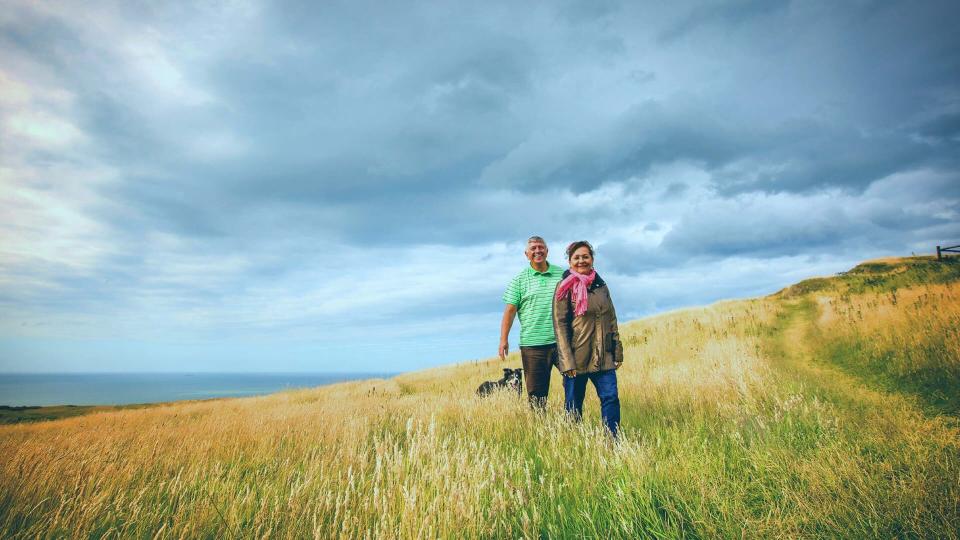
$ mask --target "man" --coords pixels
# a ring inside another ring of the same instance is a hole
[[[552,317],[553,297],[557,284],[561,279],[563,269],[547,261],[548,248],[544,240],[536,235],[528,239],[525,252],[530,265],[512,279],[503,296],[506,304],[501,324],[499,355],[502,361],[509,352],[508,336],[515,316],[520,318],[520,349],[526,389],[531,406],[542,408],[545,404],[549,389],[551,369],[557,360],[556,340]]]

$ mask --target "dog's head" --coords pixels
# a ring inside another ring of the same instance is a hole
[[[515,369],[503,368],[504,375],[501,381],[511,387],[519,388],[521,384],[522,369]]]

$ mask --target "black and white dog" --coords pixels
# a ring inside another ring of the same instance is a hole
[[[521,379],[522,369],[515,369],[503,368],[504,376],[498,381],[487,381],[483,383],[478,387],[477,392],[478,396],[486,396],[495,391],[501,389],[511,389],[516,391],[519,396],[521,394],[522,384]]]

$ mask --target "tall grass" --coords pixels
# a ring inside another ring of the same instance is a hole
[[[495,377],[503,363],[488,361],[449,366],[382,380],[355,382],[255,398],[177,404],[97,414],[51,422],[0,427],[0,537],[136,537],[409,538],[568,537],[679,538],[912,537],[957,538],[960,527],[960,432],[947,417],[925,414],[909,399],[863,386],[859,380],[810,358],[819,349],[809,337],[849,319],[841,310],[814,325],[803,308],[813,301],[806,296],[730,302],[663,315],[621,326],[627,359],[618,374],[623,413],[622,441],[613,443],[600,425],[597,399],[589,394],[583,424],[570,423],[562,414],[560,379],[555,373],[546,414],[535,413],[510,392],[479,400],[472,392],[482,380]]]

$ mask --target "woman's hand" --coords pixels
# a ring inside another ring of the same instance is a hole
[[[576,369],[572,369],[565,372],[563,372],[563,375],[567,377],[572,378],[576,377],[577,375]]]
[[[617,362],[614,362],[614,369],[619,369],[623,362],[621,361]]]

